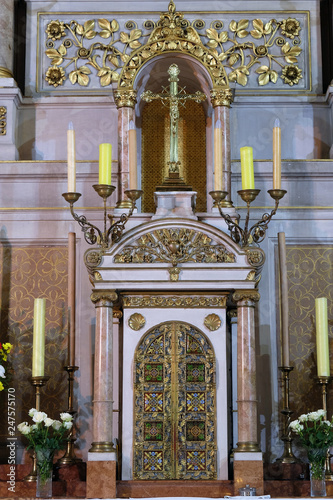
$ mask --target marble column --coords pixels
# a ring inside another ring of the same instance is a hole
[[[112,291],[96,291],[92,293],[91,300],[95,303],[96,311],[95,357],[94,372],[93,413],[93,441],[92,446],[89,452],[99,452],[106,453],[115,451],[112,440],[113,435],[112,421],[113,423],[113,349],[112,345],[113,331],[113,304],[117,299],[117,294]]]
[[[259,300],[260,296],[256,290],[238,290],[233,295],[233,299],[237,304],[237,397],[238,419],[238,441],[236,451],[241,452],[261,452],[258,443],[257,420],[256,367],[255,338],[254,306],[255,302]]]
[[[119,174],[119,197],[116,208],[124,209],[125,208],[131,208],[131,202],[126,198],[125,191],[129,189],[129,138],[128,140],[130,122],[131,120],[135,121],[135,108],[137,92],[132,89],[121,90],[121,89],[114,90],[114,96],[118,111],[118,162],[119,166],[118,170]]]
[[[214,109],[214,126],[219,119],[222,127],[222,190],[229,192],[222,204],[223,207],[232,207],[233,205],[231,199],[231,154],[230,131],[230,106],[233,99],[231,90],[228,86],[223,88],[217,88],[210,91],[211,102]]]
[[[0,3],[0,78],[13,78],[13,66],[14,32],[14,0],[2,0]]]

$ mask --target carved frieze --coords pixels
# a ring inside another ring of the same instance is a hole
[[[147,308],[199,308],[197,307],[206,308],[212,307],[217,308],[225,308],[227,297],[225,296],[182,296],[170,296],[149,295],[145,296],[123,296],[123,303],[124,307]]]

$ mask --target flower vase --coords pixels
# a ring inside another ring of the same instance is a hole
[[[54,450],[44,449],[36,450],[37,468],[36,498],[52,498],[52,484],[53,466]]]
[[[313,449],[308,451],[308,456],[310,464],[310,479],[311,493],[311,497],[326,497],[325,468],[325,462],[327,454],[327,449]]]

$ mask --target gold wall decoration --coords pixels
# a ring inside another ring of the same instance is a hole
[[[155,101],[145,104],[142,115],[142,150],[141,157],[142,201],[142,212],[155,213],[154,193],[157,186],[161,185],[164,179],[169,173],[167,164],[170,159],[170,121],[168,109],[163,106]],[[202,105],[192,101],[188,101],[185,108],[181,106],[179,110],[180,118],[178,128],[179,139],[178,144],[178,152],[180,164],[180,175],[186,184],[190,185],[197,193],[196,206],[196,212],[203,212],[207,211],[206,190],[206,119]]]
[[[6,135],[7,129],[6,131],[7,121],[7,108],[3,106],[0,106],[0,135]]]
[[[211,331],[215,331],[219,329],[221,326],[222,322],[220,317],[216,314],[210,314],[205,317],[204,322],[205,327]]]
[[[207,308],[211,307],[218,308],[225,308],[227,297],[225,296],[211,296],[213,297],[205,296],[170,296],[149,295],[145,296],[123,296],[123,304],[125,307],[146,308],[200,308]]]
[[[290,406],[294,413],[295,418],[301,414],[322,407],[321,392],[315,379],[317,375],[316,351],[315,312],[315,297],[327,297],[328,303],[329,336],[331,343],[333,338],[333,301],[332,297],[333,267],[333,246],[327,245],[302,245],[298,246],[287,245],[286,249],[289,311],[290,353],[290,365],[295,367],[290,378],[290,394],[291,402]],[[333,396],[333,389],[331,384],[328,385],[329,401]],[[333,372],[333,352],[331,348],[330,352],[331,362],[331,372]],[[281,337],[278,346],[278,352],[281,353]]]
[[[241,86],[249,86],[253,88],[274,87],[278,81],[281,86],[296,87],[304,77],[304,71],[308,64],[304,55],[304,46],[307,42],[306,35],[309,29],[309,13],[304,11],[297,12],[279,11],[256,13],[245,13],[216,12],[217,17],[223,16],[223,22],[218,19],[212,20],[210,13],[201,13],[203,19],[195,19],[195,14],[178,12],[173,1],[170,1],[168,11],[160,14],[160,19],[148,20],[140,13],[135,13],[136,21],[127,21],[121,16],[116,19],[111,17],[97,18],[74,14],[75,19],[69,20],[68,16],[58,13],[58,19],[52,19],[48,16],[47,27],[44,33],[45,47],[45,59],[50,65],[44,71],[44,78],[48,85],[57,88],[65,85],[68,89],[72,86],[102,88],[111,87],[112,82],[117,82],[119,89],[132,89],[137,75],[142,66],[153,58],[162,54],[181,54],[196,59],[210,74],[213,89],[229,86],[230,82],[235,82]],[[307,56],[311,52],[307,49]]]
[[[9,341],[13,346],[10,362],[12,370],[12,378],[10,385],[15,388],[16,400],[16,422],[27,421],[28,412],[35,404],[34,392],[29,381],[31,377],[34,298],[46,298],[45,345],[45,375],[51,376],[42,395],[42,408],[51,418],[59,418],[59,411],[64,411],[67,407],[67,378],[63,369],[67,359],[67,328],[68,252],[67,247],[13,247],[2,242],[0,247],[1,305],[1,342]],[[6,441],[5,431],[7,427],[5,417],[6,413],[2,411],[0,415],[1,442]]]
[[[139,313],[135,313],[131,315],[128,321],[130,328],[136,331],[137,331],[144,327],[146,323],[146,321],[143,315]]]

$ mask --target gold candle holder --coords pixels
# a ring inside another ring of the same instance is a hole
[[[213,199],[213,206],[214,208],[218,207],[218,204],[221,203],[221,204],[228,194],[228,192],[219,190],[214,190],[216,191],[210,191],[209,193],[210,195]]]
[[[256,189],[246,189],[242,190],[238,190],[237,192],[244,202],[248,204],[248,205],[254,201],[260,192],[260,190]]]
[[[56,462],[61,466],[68,465],[73,465],[83,460],[80,458],[76,457],[74,449],[74,444],[76,441],[74,434],[74,425],[73,425],[68,436],[68,440],[65,455]],[[75,413],[77,413],[73,406],[74,400],[74,373],[80,367],[74,366],[65,366],[64,369],[68,375],[68,406],[67,413],[71,414],[74,420]]]
[[[327,396],[328,398],[327,390],[328,384],[332,381],[332,377],[328,376],[319,376],[315,378],[317,382],[320,385],[322,393],[322,407],[325,412],[326,420],[327,418]],[[325,462],[325,480],[329,481],[333,481],[333,476],[330,465],[330,452],[328,449],[327,456]]]
[[[285,464],[292,464],[300,462],[294,455],[292,449],[292,440],[290,427],[289,427],[291,416],[294,412],[290,410],[289,403],[289,376],[294,367],[287,366],[283,366],[278,368],[281,371],[283,379],[283,407],[281,413],[284,419],[283,426],[283,433],[281,439],[284,443],[284,451],[282,457],[281,457],[275,461]]]
[[[125,193],[127,197],[131,200],[131,205],[132,203],[133,211],[136,207],[136,201],[142,196],[143,192],[144,191],[135,189],[137,190],[131,189],[133,190],[126,190]]]
[[[48,376],[40,376],[36,377],[31,377],[30,380],[31,385],[35,388],[35,407],[37,411],[40,411],[40,399],[41,393],[40,389],[46,384],[50,377]],[[31,482],[35,482],[37,479],[37,463],[36,452],[34,451],[32,455],[33,465],[30,474],[25,477],[23,481]]]

